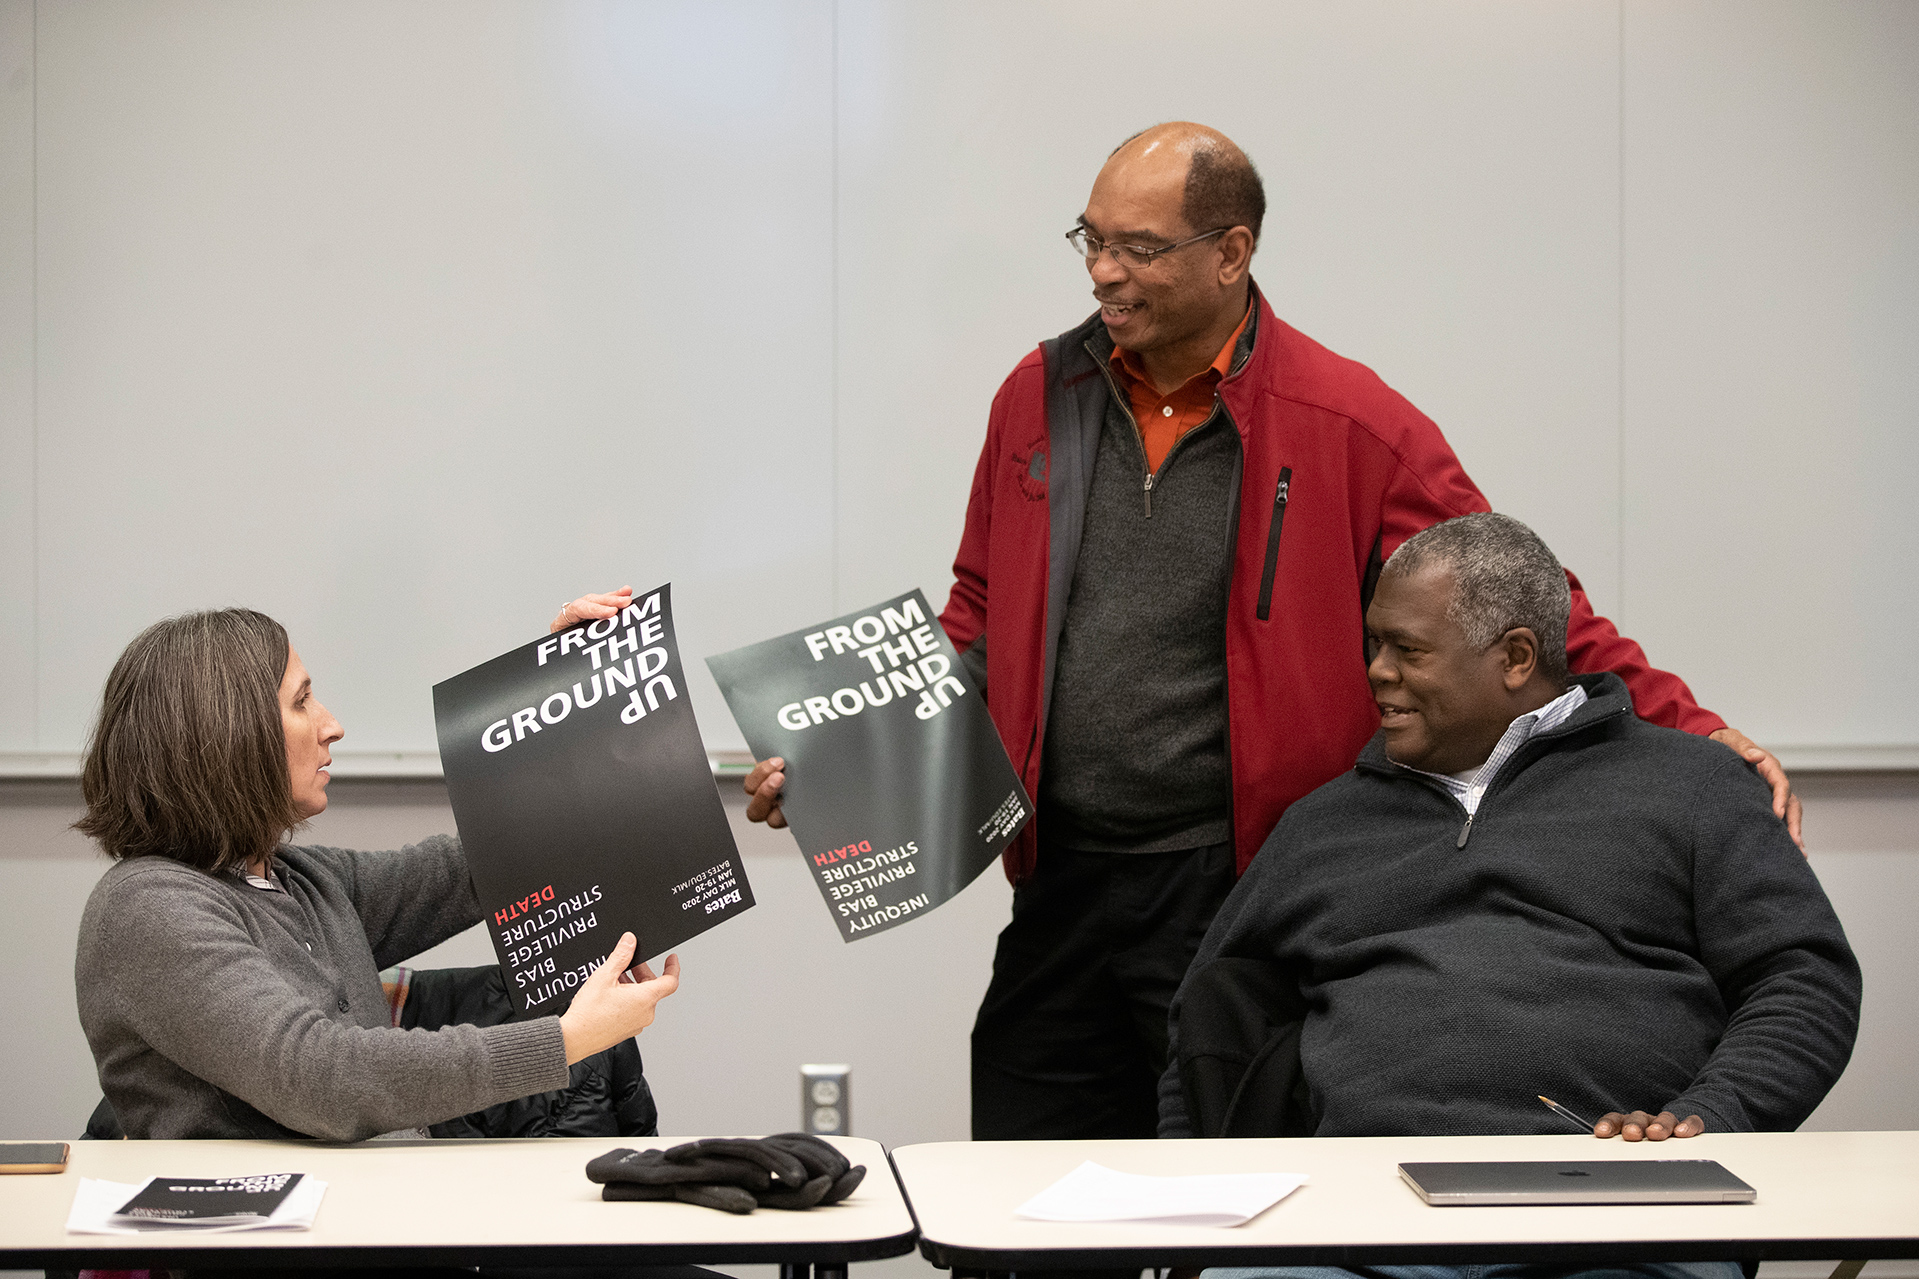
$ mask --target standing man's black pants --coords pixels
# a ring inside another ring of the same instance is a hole
[[[1157,1083],[1166,1066],[1169,1004],[1210,922],[1235,881],[1233,847],[1223,844],[1165,853],[1111,854],[1042,847],[1035,875],[1015,890],[1012,920],[999,936],[991,980],[972,1034],[972,1136],[978,1140],[1154,1137],[1157,1129]]]

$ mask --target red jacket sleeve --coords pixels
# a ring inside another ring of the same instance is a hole
[[[1697,704],[1685,682],[1675,675],[1652,666],[1638,643],[1619,634],[1609,620],[1595,613],[1576,576],[1567,570],[1572,600],[1567,636],[1568,663],[1575,672],[1614,671],[1626,682],[1638,717],[1649,722],[1703,736],[1727,726],[1724,719]]]
[[[1576,576],[1567,571],[1572,601],[1566,640],[1570,669],[1585,673],[1613,671],[1626,682],[1638,716],[1649,722],[1703,736],[1726,726],[1722,718],[1698,705],[1683,679],[1652,666],[1638,644],[1619,634],[1611,622],[1595,613]],[[1429,432],[1411,432],[1401,443],[1399,462],[1389,486],[1381,515],[1381,555],[1387,557],[1405,540],[1432,523],[1464,514],[1491,509],[1435,428]]]
[[[966,652],[986,630],[988,598],[988,568],[993,499],[992,483],[1007,399],[1007,388],[1002,386],[990,410],[988,432],[978,461],[968,503],[961,541],[953,566],[955,581],[939,620],[957,651]]]

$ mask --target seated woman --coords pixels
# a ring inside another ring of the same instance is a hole
[[[344,730],[315,697],[307,673],[279,623],[251,610],[230,609],[167,619],[134,639],[109,676],[82,777],[87,813],[76,825],[118,860],[94,889],[83,915],[75,967],[79,1012],[106,1096],[128,1136],[139,1138],[307,1137],[352,1140],[415,1130],[499,1103],[568,1086],[569,1066],[639,1034],[679,982],[676,956],[657,977],[643,964],[629,973],[636,941],[628,933],[560,1016],[428,1030],[393,1027],[379,971],[467,929],[482,917],[458,839],[442,835],[389,854],[287,845],[285,836],[326,807],[330,748]],[[573,617],[596,616],[596,597],[585,597]]]

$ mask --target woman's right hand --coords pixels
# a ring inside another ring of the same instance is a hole
[[[628,973],[637,944],[633,933],[623,933],[612,954],[583,982],[570,1007],[560,1018],[568,1064],[573,1064],[635,1036],[653,1022],[657,1003],[675,991],[679,983],[680,965],[676,954],[667,956],[662,975],[655,976],[648,965],[640,964],[630,977]]]

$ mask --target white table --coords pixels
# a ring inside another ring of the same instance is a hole
[[[65,1174],[0,1176],[0,1268],[68,1269],[267,1265],[300,1266],[531,1266],[780,1263],[803,1275],[809,1265],[830,1273],[850,1263],[909,1253],[915,1226],[880,1144],[857,1138],[828,1139],[869,1172],[857,1191],[841,1204],[797,1212],[762,1208],[742,1216],[674,1202],[604,1202],[583,1171],[589,1159],[610,1149],[672,1146],[690,1138],[598,1138],[370,1143],[352,1146],[266,1141],[159,1141],[75,1142]],[[121,1236],[69,1235],[63,1229],[81,1176],[135,1184],[151,1174],[206,1177],[301,1171],[330,1183],[311,1231]]]
[[[1683,1141],[1630,1144],[1581,1136],[943,1143],[901,1147],[892,1156],[920,1225],[922,1253],[936,1265],[960,1271],[1267,1264],[1455,1264],[1496,1261],[1882,1259],[1919,1257],[1919,1132],[1710,1134]],[[1647,1159],[1714,1158],[1759,1191],[1755,1205],[1429,1207],[1398,1176],[1397,1164],[1416,1161]],[[1155,1175],[1261,1171],[1309,1173],[1311,1182],[1254,1220],[1232,1229],[1148,1224],[1059,1224],[1020,1219],[1015,1207],[1087,1159],[1124,1172]]]

